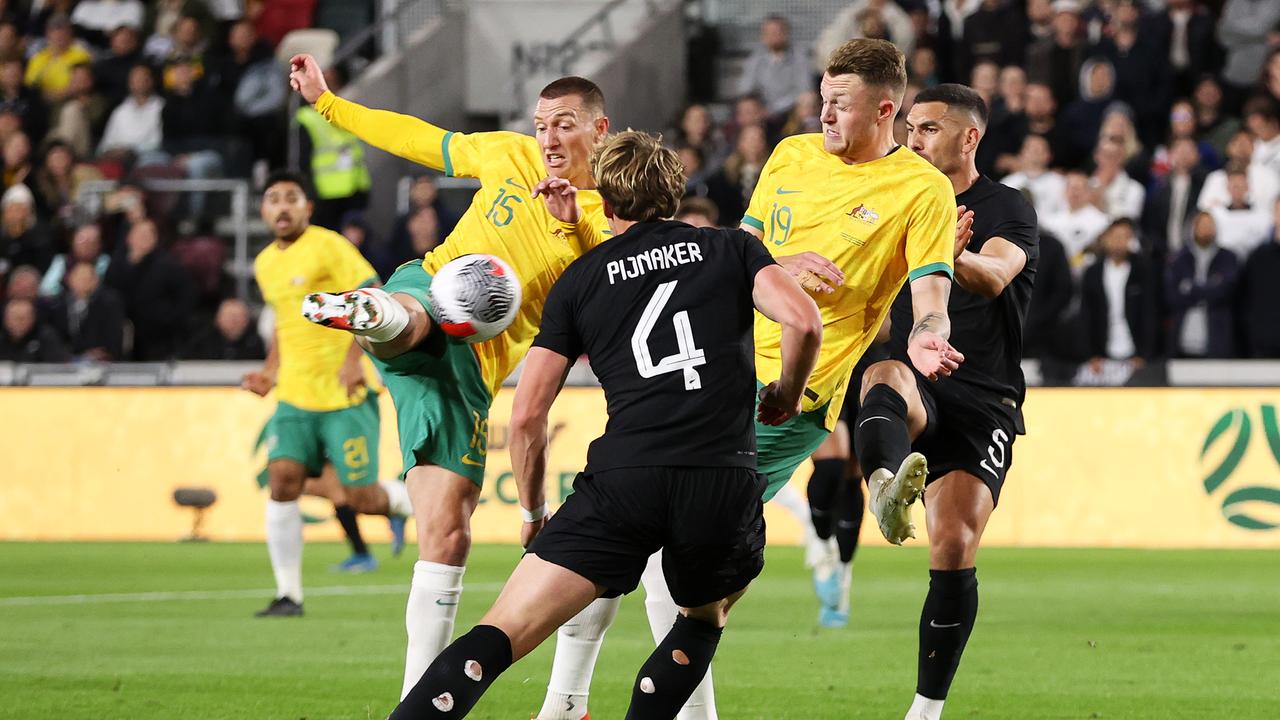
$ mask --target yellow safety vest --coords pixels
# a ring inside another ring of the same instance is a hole
[[[318,197],[323,200],[348,197],[370,189],[371,185],[370,175],[364,161],[363,145],[354,134],[332,125],[309,105],[301,106],[296,115],[297,122],[308,132],[312,142],[311,171]]]

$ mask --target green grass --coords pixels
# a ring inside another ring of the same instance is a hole
[[[262,545],[66,544],[0,543],[0,718],[131,718],[384,718],[399,691],[403,654],[403,607],[411,561],[386,559],[380,572],[363,576],[336,576],[325,569],[344,555],[340,545],[308,545],[305,576],[309,588],[345,586],[374,591],[363,595],[310,595],[302,620],[254,620],[251,616],[269,596],[132,602],[31,603],[13,598],[85,594],[263,589],[272,583]],[[947,718],[1274,718],[1280,678],[1280,554],[1272,552],[1149,552],[1106,550],[986,550],[979,563],[982,599],[979,621],[948,703]],[[770,549],[765,573],[736,610],[715,663],[720,716],[727,720],[901,718],[914,690],[917,621],[926,583],[921,549],[864,548],[856,568],[854,621],[844,632],[815,628],[816,606],[797,549]],[[597,720],[623,717],[635,670],[652,649],[639,594],[627,598],[602,653],[590,707]],[[549,643],[500,678],[472,717],[522,720],[539,707],[551,657]],[[459,619],[460,630],[470,626],[488,606],[519,555],[513,547],[487,545],[474,551]]]

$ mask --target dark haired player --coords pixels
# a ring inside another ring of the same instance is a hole
[[[630,131],[610,139],[596,154],[592,169],[614,237],[571,264],[552,289],[519,382],[512,417],[511,454],[523,507],[540,506],[544,498],[548,413],[571,365],[585,352],[604,390],[609,415],[605,433],[591,444],[585,470],[575,480],[573,493],[549,521],[539,517],[525,523],[521,536],[529,550],[480,624],[444,650],[390,717],[464,718],[497,676],[597,598],[634,591],[650,556],[663,547],[667,583],[681,610],[670,631],[638,672],[627,717],[632,720],[671,720],[707,671],[731,606],[764,567],[763,477],[755,471],[755,381],[752,340],[755,308],[783,326],[781,375],[760,393],[760,420],[775,425],[796,416],[820,347],[823,326],[816,305],[756,238],[738,230],[698,229],[666,218],[674,214],[683,190],[683,172],[676,155],[651,135]],[[548,202],[572,208],[574,191],[566,180],[538,186],[551,193]]]
[[[973,160],[987,122],[986,105],[976,92],[962,85],[946,84],[920,92],[908,116],[909,146],[950,178],[962,213],[957,231],[954,287],[948,304],[952,341],[966,353],[966,361],[949,376],[930,382],[911,368],[907,354],[912,316],[912,287],[905,286],[891,309],[890,360],[871,366],[863,382],[863,403],[854,432],[856,455],[870,474],[871,506],[891,542],[904,539],[885,518],[902,514],[894,500],[876,493],[913,449],[927,457],[926,520],[930,543],[930,582],[921,617],[916,698],[906,716],[910,720],[937,720],[976,618],[978,601],[975,559],[979,542],[1012,461],[1012,443],[1024,430],[1021,409],[1026,390],[1021,367],[1023,321],[1030,301],[1039,254],[1036,213],[1020,193],[979,174]]]

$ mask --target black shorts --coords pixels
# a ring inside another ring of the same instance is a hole
[[[850,428],[855,423],[860,409],[860,397],[863,377],[867,369],[876,362],[891,359],[886,344],[874,344],[869,346],[853,369],[846,394],[841,409],[840,417]]]
[[[662,548],[664,573],[673,599],[680,607],[698,607],[727,597],[746,587],[763,570],[765,535],[762,497],[766,485],[764,477],[751,468],[636,467],[578,474],[572,492],[527,551],[572,571],[607,589],[604,597],[615,597],[635,590],[650,556]]]
[[[990,489],[993,499],[997,504],[1006,475],[1013,462],[1012,445],[1023,428],[1015,401],[971,384],[947,379],[933,383],[913,370],[918,389],[928,417],[926,429],[913,444],[913,449],[925,455],[929,468],[927,483],[954,471],[964,471],[982,480]]]

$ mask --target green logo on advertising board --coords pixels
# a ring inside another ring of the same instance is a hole
[[[1215,443],[1225,444],[1230,441],[1230,447],[1223,459],[1205,475],[1203,482],[1205,490],[1211,497],[1233,478],[1250,445],[1253,429],[1253,421],[1248,412],[1241,408],[1233,408],[1222,415],[1210,430],[1204,442],[1200,456],[1203,462]],[[1253,513],[1262,505],[1280,506],[1280,477],[1271,479],[1275,485],[1248,485],[1231,490],[1221,500],[1223,514],[1229,522],[1245,529],[1263,531],[1280,527],[1280,523],[1262,519]],[[1280,427],[1274,405],[1264,404],[1259,407],[1262,432],[1276,464],[1280,469]],[[1234,478],[1237,483],[1245,478]]]

